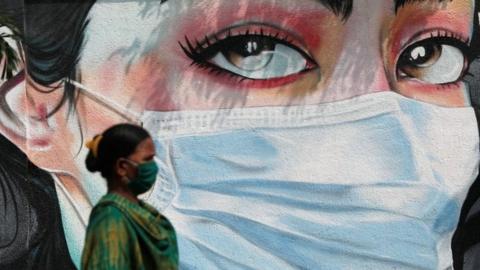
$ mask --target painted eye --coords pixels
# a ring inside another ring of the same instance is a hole
[[[195,64],[209,67],[221,72],[223,71],[243,78],[255,80],[261,80],[281,78],[311,70],[317,66],[310,56],[305,52],[292,44],[286,40],[282,40],[273,36],[266,36],[262,34],[250,34],[246,33],[238,36],[229,36],[212,44],[207,40],[206,45],[193,48],[187,38],[187,46],[181,46],[186,54],[193,60]]]
[[[461,79],[468,64],[467,58],[464,52],[467,45],[460,41],[453,38],[429,38],[429,39],[412,44],[403,51],[399,59],[397,66],[397,73],[400,78],[412,78],[426,83],[435,84],[445,84],[455,82]]]
[[[255,36],[241,36],[237,37],[233,37],[221,44],[222,49],[212,57],[209,62],[221,68],[246,78],[253,79],[267,79],[284,77],[305,71],[311,68],[311,60],[303,53],[298,49],[290,45],[283,44],[269,37]]]

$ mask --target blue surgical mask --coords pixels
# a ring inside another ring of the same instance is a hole
[[[409,99],[393,92],[381,92],[321,105],[227,109],[223,110],[175,112],[144,112],[142,117],[95,94],[79,83],[74,83],[86,94],[128,119],[142,123],[153,134],[157,149],[159,177],[148,200],[172,221],[178,236],[181,269],[442,269],[452,267],[451,240],[466,193],[478,174],[479,138],[476,118],[472,108],[445,108]]]
[[[450,243],[466,193],[478,173],[479,139],[473,108],[445,108],[409,99],[392,92],[381,92],[323,105],[249,108],[208,111],[174,112],[146,112],[144,124],[154,135],[161,166],[160,176],[177,189],[175,196],[155,188],[148,201],[163,209],[176,228],[181,256],[181,269],[446,269],[452,265]]]

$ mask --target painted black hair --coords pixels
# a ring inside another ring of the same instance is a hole
[[[69,253],[62,223],[59,203],[54,182],[51,174],[35,166],[19,148],[2,135],[0,135],[0,269],[76,269]]]
[[[55,84],[65,78],[72,79],[76,79],[76,69],[84,39],[84,31],[88,24],[87,15],[96,0],[66,1],[38,0],[25,0],[25,44],[26,64],[29,76],[35,82],[43,86],[51,86],[51,91],[55,91]],[[64,87],[63,97],[59,103],[48,115],[52,115],[66,102],[72,106],[76,98],[75,88],[69,84],[65,84]],[[70,106],[71,110],[75,108]]]
[[[108,180],[113,176],[113,171],[115,164],[119,158],[125,158],[134,153],[136,148],[141,142],[150,137],[149,133],[143,128],[139,126],[131,124],[118,124],[109,128],[101,134],[102,137],[99,142],[97,150],[97,156],[93,155],[93,151],[89,151],[86,160],[86,166],[89,171],[94,172],[101,171],[102,176]]]

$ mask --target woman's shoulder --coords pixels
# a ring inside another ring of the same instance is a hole
[[[90,219],[89,224],[93,224],[113,222],[122,222],[126,219],[122,211],[118,206],[113,203],[107,203],[101,202],[94,207],[90,215]]]
[[[124,200],[121,196],[114,194],[109,193],[109,194],[104,195],[94,207],[90,215],[89,222],[89,227],[98,226],[109,226],[113,224],[119,225],[124,224],[126,227],[129,223],[128,212],[128,208],[125,204]]]

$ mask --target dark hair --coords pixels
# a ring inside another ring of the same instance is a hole
[[[91,149],[89,152],[86,159],[86,166],[89,171],[94,172],[101,171],[102,176],[108,180],[113,176],[113,171],[116,161],[120,158],[124,158],[134,153],[136,148],[141,142],[150,137],[150,134],[143,128],[139,126],[131,124],[118,124],[111,127],[104,131],[97,147],[97,155],[96,157]],[[95,138],[99,136],[98,134]]]
[[[61,218],[60,208],[54,181],[51,174],[35,166],[21,150],[4,136],[0,134],[0,269],[76,269],[68,251],[67,244]]]
[[[25,37],[24,42],[27,70],[31,79],[40,85],[47,86],[57,83],[65,78],[75,80],[76,79],[76,67],[80,54],[84,38],[84,31],[88,23],[88,13],[96,0],[61,1],[45,0],[25,0],[25,14],[24,18],[25,22]],[[49,112],[48,116],[54,114],[66,102],[71,105],[74,105],[77,94],[73,85],[69,84],[65,84],[62,98],[53,110]],[[56,86],[52,86],[51,92],[57,90]],[[74,110],[74,106],[68,106],[70,111]]]

